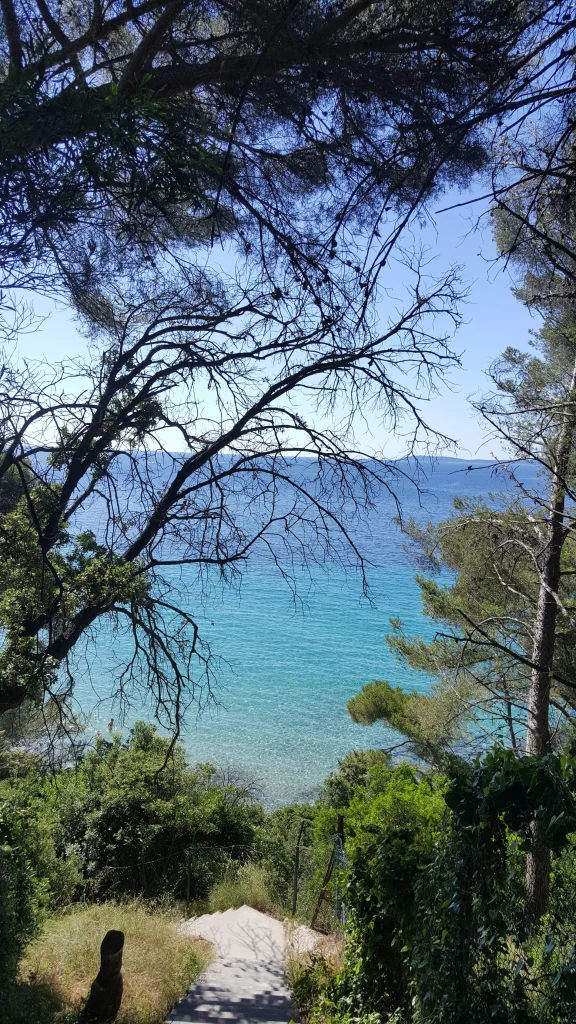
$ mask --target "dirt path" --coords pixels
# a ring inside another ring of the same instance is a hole
[[[216,950],[215,960],[174,1008],[167,1020],[173,1024],[211,1024],[216,1021],[229,1021],[241,1024],[286,1024],[291,1020],[298,1021],[297,1012],[285,981],[285,937],[282,923],[247,906],[238,909],[207,915],[186,921],[181,930],[190,936],[199,936],[213,943]]]

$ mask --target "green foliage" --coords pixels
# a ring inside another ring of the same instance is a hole
[[[237,787],[218,785],[212,765],[188,767],[182,746],[169,750],[169,740],[156,734],[154,727],[137,722],[126,745],[117,736],[111,741],[98,739],[95,749],[86,754],[78,769],[64,770],[53,776],[29,778],[17,786],[18,797],[37,818],[40,831],[46,838],[46,850],[38,865],[53,879],[55,871],[68,871],[70,882],[79,869],[85,895],[100,898],[114,894],[172,895],[184,897],[187,887],[187,850],[194,848],[189,858],[192,898],[205,896],[231,852],[240,857],[244,848],[252,846],[256,829],[264,817],[261,809],[247,803]],[[50,862],[50,842],[56,856]]]
[[[339,763],[339,767],[326,778],[323,785],[322,798],[331,806],[335,808],[343,808],[348,806],[354,794],[359,787],[368,785],[370,780],[370,769],[376,765],[390,766],[390,756],[385,750],[370,750],[350,751]]]
[[[373,784],[373,801],[359,789],[349,808],[349,820],[359,822],[347,846],[350,862],[346,893],[349,916],[345,966],[340,975],[319,1000],[317,1020],[334,1022],[365,1014],[395,1015],[407,1024],[554,1024],[571,1021],[576,1010],[576,963],[572,922],[576,908],[573,886],[576,869],[576,759],[570,754],[518,758],[510,751],[498,747],[472,765],[454,761],[449,782],[433,774],[419,783],[408,766],[396,770],[381,788],[390,801],[378,800],[378,768]],[[527,919],[524,898],[524,859],[537,841],[552,853],[550,914],[536,925]],[[436,806],[436,813],[425,810],[427,799]],[[536,841],[534,820],[541,826]]]
[[[59,630],[65,633],[67,626],[86,604],[95,604],[104,611],[118,604],[145,604],[149,594],[149,582],[139,563],[127,564],[98,543],[93,533],[85,531],[72,538],[65,524],[60,526],[47,561],[42,549],[38,530],[48,524],[53,500],[58,488],[54,487],[51,494],[41,488],[33,488],[20,498],[14,508],[1,515],[0,542],[0,625],[4,634],[0,653],[0,712],[3,692],[8,696],[19,691],[30,701],[39,703],[56,670],[56,660],[43,657],[43,646],[30,631],[30,623],[45,624],[52,608],[57,602],[59,607]]]
[[[502,822],[522,839],[524,850],[529,848],[531,831],[535,813],[545,825],[546,846],[555,852],[564,848],[569,835],[576,831],[576,759],[570,750],[558,755],[516,757],[510,749],[497,748],[489,752],[470,769],[461,768],[453,778],[446,799],[464,828],[473,827],[481,830],[485,828],[494,836]]]
[[[246,905],[264,913],[274,913],[278,911],[278,907],[273,897],[271,889],[271,878],[268,872],[260,863],[247,863],[243,864],[231,863],[225,870],[222,878],[218,880],[210,892],[208,899],[209,912],[224,911],[229,908],[235,908]]]
[[[433,773],[421,776],[414,766],[402,764],[393,770],[377,765],[372,769],[369,789],[357,789],[346,814],[346,851],[351,863],[345,889],[345,897],[348,914],[346,963],[334,995],[341,1013],[388,1013],[408,1004],[410,979],[404,948],[416,925],[418,914],[415,884],[417,878],[433,860],[438,843],[446,838],[450,815],[444,797],[446,779]]]
[[[468,712],[462,698],[462,686],[457,694],[452,690],[436,685],[426,695],[414,690],[410,692],[403,690],[401,686],[393,687],[386,681],[375,681],[362,687],[361,692],[349,700],[347,706],[348,712],[354,721],[363,725],[371,725],[380,721],[396,730],[405,737],[414,753],[425,761],[441,764],[446,747],[463,740],[467,733],[467,722]]]
[[[12,466],[3,475],[0,480],[0,515],[3,515],[14,510],[18,504],[24,493],[24,486],[31,486],[33,482],[33,476],[27,461],[23,461],[18,467]],[[0,465],[4,457],[0,456]]]
[[[303,847],[312,845],[317,808],[310,804],[282,806],[267,815],[256,833],[256,848],[258,858],[267,871],[272,895],[276,903],[287,911],[291,912],[296,847],[299,836]]]
[[[426,694],[395,687],[384,681],[370,683],[348,702],[348,711],[354,720],[366,725],[382,722],[405,737],[412,752],[422,759],[442,766],[447,753],[475,752],[475,745],[487,734],[497,741],[515,747],[523,742],[523,716],[530,684],[530,660],[532,656],[532,631],[540,578],[535,567],[543,513],[524,499],[493,496],[492,502],[456,500],[453,517],[439,524],[407,524],[412,552],[431,575],[417,575],[424,614],[439,626],[437,635],[430,642],[407,634],[401,621],[394,618],[387,642],[400,661],[410,668],[436,677],[437,681]],[[557,623],[554,670],[560,677],[552,680],[552,721],[558,726],[565,711],[575,707],[574,689],[560,680],[572,678],[576,662],[576,643],[570,619],[560,616]],[[564,542],[561,559],[560,597],[565,608],[572,608],[575,598],[576,543],[570,534]]]
[[[393,768],[378,765],[371,768],[369,787],[358,789],[351,801],[345,816],[346,852],[353,856],[368,841],[369,846],[375,829],[381,834],[400,832],[408,830],[418,836],[418,841],[433,843],[443,834],[446,820],[446,807],[444,793],[447,784],[444,777],[432,772],[423,773],[415,766],[404,762]]]
[[[302,1020],[307,1021],[311,1020],[318,1016],[318,1011],[314,1015],[314,1008],[321,1004],[325,995],[334,979],[334,970],[332,964],[320,953],[310,953],[305,958],[297,960],[289,960],[287,966],[287,975],[291,990]]]
[[[47,900],[45,887],[34,871],[30,856],[35,837],[34,830],[27,814],[7,801],[0,800],[0,985],[6,983],[14,974],[23,945],[37,932]]]
[[[410,946],[413,994],[422,1011],[431,1022],[502,1021],[544,1022],[569,1019],[575,1010],[574,963],[570,921],[574,911],[573,900],[557,908],[557,916],[535,925],[526,918],[523,879],[523,853],[534,849],[534,817],[541,823],[539,842],[561,860],[576,824],[574,795],[576,791],[575,761],[569,755],[515,758],[511,751],[496,749],[471,768],[455,773],[446,797],[455,814],[449,841],[439,849],[425,880],[417,885],[422,924]],[[565,941],[567,926],[571,942]]]

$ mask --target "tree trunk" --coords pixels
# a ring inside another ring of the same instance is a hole
[[[525,883],[526,887],[526,912],[529,925],[535,925],[548,910],[551,863],[550,851],[543,841],[543,823],[535,818],[531,825],[532,843],[532,850],[527,854]]]
[[[526,754],[544,755],[550,751],[549,705],[555,643],[556,623],[559,609],[557,599],[561,577],[561,556],[566,534],[564,519],[566,490],[566,476],[576,428],[576,367],[575,363],[560,427],[552,468],[553,475],[545,543],[538,559],[540,580],[532,654],[532,661],[535,666],[532,670],[528,704]],[[533,850],[527,856],[526,880],[527,915],[530,921],[535,922],[547,911],[550,869],[550,854],[543,842],[541,823],[535,818],[532,827]]]

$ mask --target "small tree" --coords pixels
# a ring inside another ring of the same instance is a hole
[[[503,251],[525,271],[519,295],[527,305],[544,313],[544,324],[535,341],[539,356],[534,357],[509,349],[490,371],[496,392],[475,404],[488,425],[509,450],[510,458],[499,466],[513,482],[512,492],[488,502],[457,503],[456,515],[448,522],[422,530],[413,523],[409,532],[431,567],[457,573],[453,584],[445,586],[420,578],[426,613],[450,627],[429,644],[405,636],[400,623],[396,623],[390,646],[409,664],[438,676],[442,681],[430,697],[393,691],[385,684],[372,684],[349,704],[355,720],[370,722],[380,718],[401,729],[422,752],[438,755],[446,745],[461,742],[463,729],[474,718],[476,729],[509,743],[520,754],[549,754],[552,745],[551,712],[554,732],[572,721],[575,705],[576,624],[574,617],[575,512],[573,484],[576,447],[576,280],[571,221],[557,220],[567,200],[549,194],[540,200],[540,220],[533,223],[527,213],[522,225],[506,211],[496,214],[497,238]],[[534,820],[534,851],[528,857],[527,891],[530,915],[539,918],[546,906],[550,863]],[[532,490],[515,468],[526,462],[539,467],[541,485]],[[514,199],[518,211],[532,205],[532,196],[520,189]]]
[[[211,569],[227,579],[239,573],[254,551],[260,547],[289,582],[294,580],[294,564],[334,557],[348,563],[361,557],[348,530],[349,515],[360,514],[380,487],[390,490],[398,470],[384,461],[366,461],[354,443],[352,425],[369,403],[390,423],[410,415],[417,435],[426,427],[402,376],[409,367],[426,370],[430,384],[452,357],[441,327],[458,323],[456,275],[428,283],[415,266],[415,291],[403,314],[393,315],[384,331],[359,326],[353,303],[342,307],[337,319],[328,320],[305,289],[278,299],[268,288],[246,294],[182,272],[169,282],[134,281],[132,292],[82,295],[95,341],[88,360],[55,367],[45,364],[7,367],[0,381],[0,432],[4,449],[0,478],[17,473],[24,493],[14,509],[2,516],[0,578],[3,643],[0,655],[0,706],[7,711],[28,699],[57,701],[65,718],[74,683],[71,671],[55,677],[81,637],[103,617],[118,625],[125,623],[133,641],[133,655],[119,673],[118,694],[126,700],[143,691],[152,695],[162,723],[177,732],[186,705],[208,698],[211,676],[209,651],[202,643],[194,616],[184,609],[173,580],[163,573],[173,565],[187,566],[201,578]],[[312,395],[317,409],[306,420],[298,410],[301,397]],[[97,509],[98,533],[85,530],[86,514]],[[313,456],[305,473],[292,464],[297,455]],[[166,451],[166,430],[176,435],[176,454]],[[349,421],[339,432],[333,427],[335,410]]]

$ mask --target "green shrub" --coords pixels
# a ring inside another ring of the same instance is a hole
[[[292,904],[295,857],[297,843],[300,835],[301,846],[307,849],[301,859],[301,878],[305,884],[307,862],[306,857],[313,842],[314,824],[318,808],[310,804],[294,804],[279,808],[267,815],[257,831],[255,844],[257,858],[267,871],[268,881],[274,901],[287,914],[291,912]]]
[[[419,877],[436,856],[438,844],[444,842],[449,830],[450,817],[445,798],[447,781],[436,773],[422,774],[414,765],[402,764],[394,768],[376,764],[369,770],[369,784],[357,788],[345,815],[346,851],[351,863],[344,890],[348,911],[346,960],[334,993],[335,1015],[380,1013],[385,1018],[403,1008],[410,1020],[411,980],[407,949],[420,919],[416,889]],[[327,830],[334,827],[334,811],[330,809],[319,815],[317,828]]]
[[[373,1012],[359,1015],[349,1012],[342,1012],[323,1000],[321,1008],[315,1008],[307,1019],[306,1024],[405,1024],[405,1019],[399,1011],[383,1016],[379,1013]]]
[[[180,744],[170,753],[168,740],[158,735],[153,726],[137,723],[125,745],[117,735],[112,740],[98,739],[94,750],[88,751],[78,769],[64,770],[46,777],[37,774],[11,786],[15,798],[34,815],[41,841],[37,853],[37,870],[49,880],[57,906],[65,905],[80,894],[93,899],[133,896],[185,898],[189,883],[191,898],[205,898],[229,856],[244,857],[246,848],[253,845],[256,830],[264,818],[262,809],[250,803],[249,796],[233,785],[219,785],[215,768],[209,764],[190,768]]]
[[[271,891],[270,875],[262,865],[255,863],[247,863],[239,867],[232,865],[226,870],[224,877],[217,882],[211,891],[208,898],[208,905],[210,912],[223,911],[230,908],[235,908],[246,905],[262,912],[276,913],[278,908]]]
[[[36,876],[28,853],[33,845],[34,833],[25,813],[5,801],[0,803],[0,984],[4,984],[14,976],[19,956],[24,945],[38,930],[47,900],[46,888]]]
[[[339,763],[338,769],[329,774],[324,782],[322,796],[324,801],[334,808],[340,809],[347,808],[359,788],[368,787],[371,779],[371,770],[374,766],[379,765],[390,767],[391,756],[384,750],[372,749],[357,751],[350,751]]]
[[[332,965],[321,953],[307,953],[303,958],[289,960],[287,966],[287,978],[302,1020],[307,1021],[322,999],[328,988],[334,979],[334,969]]]
[[[576,758],[570,753],[517,757],[512,751],[496,748],[471,766],[455,761],[449,782],[433,774],[420,778],[415,769],[405,765],[391,772],[373,768],[371,786],[357,791],[348,808],[350,869],[347,880],[346,901],[349,912],[345,964],[334,985],[320,998],[309,1024],[342,1024],[374,1014],[412,1024],[571,1024],[576,1018],[576,957],[574,936],[576,859]],[[551,862],[549,914],[537,920],[527,914],[524,883],[526,855],[534,849],[533,823],[537,818]]]

